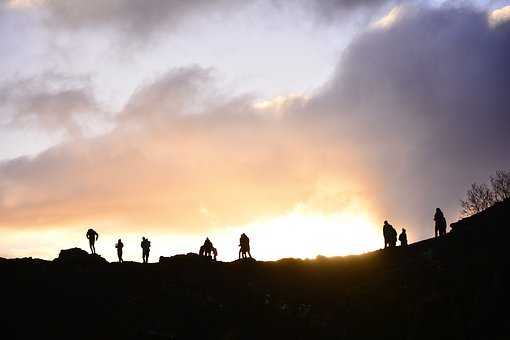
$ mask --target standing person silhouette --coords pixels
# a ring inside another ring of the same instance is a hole
[[[397,233],[396,229],[392,226],[390,224],[391,229],[390,230],[390,246],[392,247],[396,247],[397,241]]]
[[[440,208],[436,208],[436,211],[434,215],[435,227],[435,237],[442,236],[446,235],[447,223],[443,213]]]
[[[399,240],[401,244],[402,247],[404,247],[408,245],[406,230],[403,227],[401,233],[399,236]]]
[[[97,241],[98,237],[98,233],[94,230],[91,228],[87,231],[86,236],[89,241],[89,243],[90,249],[92,254],[96,254],[95,247],[95,241]]]
[[[148,263],[148,261],[150,249],[151,244],[149,240],[144,237],[142,237],[141,248],[142,246],[142,257],[143,263]]]
[[[213,256],[213,260],[216,261],[217,259],[218,252],[216,248],[213,246],[212,249]]]
[[[124,246],[121,240],[120,238],[115,246],[117,248],[117,252],[119,263],[123,263],[122,254],[123,256],[123,248]]]
[[[385,248],[391,246],[392,231],[393,227],[389,224],[387,220],[385,220],[383,226],[384,247]]]
[[[245,254],[248,254],[249,258],[252,258],[250,251],[250,245],[249,243],[250,241],[248,237],[245,233],[241,233],[243,234],[240,236],[239,246],[240,246],[239,254],[239,258],[247,258],[247,255]]]

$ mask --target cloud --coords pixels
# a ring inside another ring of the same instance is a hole
[[[404,13],[405,8],[402,4],[398,6],[394,7],[388,12],[388,14],[373,23],[373,27],[382,29],[390,27],[405,14]]]
[[[105,116],[96,103],[90,88],[84,80],[74,77],[69,77],[51,73],[47,73],[37,77],[5,81],[0,89],[0,106],[3,110],[0,122],[11,127],[29,127],[52,131],[62,131],[71,136],[81,135],[83,128],[80,124],[79,115],[84,114],[90,116]]]
[[[507,91],[509,87],[510,27],[503,23],[494,28],[487,22],[487,13],[473,9],[441,7],[407,12],[385,30],[371,29],[356,37],[342,57],[331,80],[307,99],[276,99],[266,103],[283,103],[284,114],[275,114],[273,104],[254,106],[254,98],[249,96],[229,96],[216,88],[213,71],[196,66],[174,69],[159,79],[139,89],[117,115],[115,130],[93,138],[75,138],[32,158],[21,158],[3,162],[0,166],[0,227],[60,226],[97,221],[110,221],[119,228],[135,228],[141,225],[171,232],[201,231],[246,223],[258,218],[280,215],[302,206],[318,211],[344,210],[353,204],[364,207],[377,217],[409,228],[418,238],[430,235],[431,215],[437,206],[444,207],[450,220],[456,215],[458,200],[471,181],[486,177],[496,169],[510,167],[507,152],[510,146]]]
[[[312,101],[310,110],[320,112],[331,117],[343,117],[340,121],[343,135],[359,143],[358,153],[367,156],[363,163],[374,171],[372,175],[378,178],[380,200],[386,207],[389,217],[395,216],[421,227],[423,235],[428,235],[426,228],[434,205],[446,207],[452,219],[457,215],[458,201],[471,181],[485,177],[498,168],[508,168],[510,164],[505,152],[510,146],[510,135],[506,132],[510,126],[505,89],[509,87],[510,26],[503,24],[494,29],[488,24],[485,12],[467,8],[442,7],[437,9],[424,8],[406,13],[385,30],[371,30],[360,36],[351,45],[338,65],[337,72],[321,94]]]
[[[494,27],[500,24],[503,24],[509,21],[510,21],[510,6],[506,6],[501,8],[500,8],[490,12],[488,16],[489,24]]]
[[[299,0],[295,2],[298,6],[301,6],[317,17],[321,20],[328,23],[337,22],[353,14],[364,12],[372,15],[376,13],[380,10],[392,5],[397,4],[402,1],[396,0],[324,0],[320,1],[314,0]]]
[[[332,151],[324,149],[318,156],[314,154],[306,140],[313,136],[317,144],[320,132],[309,137],[303,132],[253,108],[251,98],[224,98],[209,95],[210,70],[192,67],[173,70],[159,80],[135,93],[123,111],[118,114],[118,127],[110,133],[93,139],[77,138],[50,149],[34,158],[20,158],[0,164],[0,225],[5,226],[60,226],[87,221],[105,220],[118,222],[119,228],[142,224],[178,232],[219,228],[243,223],[289,211],[309,197],[316,197],[315,191],[320,182],[327,179],[339,185],[341,181],[332,180],[335,167],[328,170],[337,161],[344,162],[347,170],[348,154],[343,154],[340,160]],[[353,187],[350,183],[341,189],[347,193]]]
[[[47,17],[47,24],[51,27],[68,30],[85,30],[96,31],[100,29],[113,30],[122,34],[128,40],[139,39],[145,40],[149,37],[159,33],[167,34],[176,30],[182,25],[197,19],[210,18],[226,18],[246,8],[264,8],[264,11],[276,11],[289,8],[300,9],[320,21],[329,23],[334,22],[338,23],[354,14],[367,13],[371,16],[389,5],[401,2],[397,0],[300,0],[291,3],[279,0],[264,0],[246,1],[224,0],[190,0],[186,1],[172,0],[135,1],[123,0],[93,0],[84,2],[79,0],[11,0],[6,2],[10,9],[27,10],[34,9],[41,10]]]
[[[7,7],[15,9],[25,9],[34,7],[43,4],[43,0],[3,0]]]
[[[293,110],[297,107],[306,105],[307,101],[309,100],[309,96],[302,94],[291,94],[284,96],[277,96],[273,98],[265,100],[260,100],[253,103],[254,108],[263,112],[271,112],[276,117],[282,117],[288,114],[291,114]]]
[[[219,15],[228,15],[230,11],[243,7],[243,2],[228,0],[209,1],[205,0],[190,0],[186,1],[170,0],[137,1],[119,0],[93,0],[84,2],[77,0],[49,0],[36,3],[50,15],[50,24],[69,29],[88,29],[95,30],[99,28],[113,28],[129,35],[140,37],[146,37],[156,32],[169,31],[176,29],[179,25],[188,21],[193,18],[203,16],[205,12],[209,16]]]

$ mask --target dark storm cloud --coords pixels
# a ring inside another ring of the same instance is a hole
[[[450,215],[457,215],[458,199],[471,181],[486,177],[496,169],[510,167],[508,152],[510,145],[510,118],[508,102],[510,83],[510,25],[506,22],[492,28],[488,23],[487,13],[466,8],[445,8],[411,10],[401,16],[395,24],[385,29],[374,29],[362,35],[353,42],[338,65],[337,73],[320,96],[314,99],[309,110],[331,117],[338,117],[338,127],[347,136],[355,138],[364,154],[369,156],[365,165],[377,170],[383,188],[381,200],[389,203],[388,213],[399,211],[398,215],[417,216],[412,222],[426,224],[428,215],[435,205],[448,207]],[[388,147],[394,144],[399,148]]]

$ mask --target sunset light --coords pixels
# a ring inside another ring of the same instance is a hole
[[[385,1],[252,1],[10,0],[0,2],[0,120],[0,257],[38,257],[53,260],[62,250],[77,247],[89,251],[88,228],[97,232],[96,252],[110,261],[118,260],[116,244],[122,239],[125,260],[140,261],[142,236],[151,241],[150,262],[180,254],[197,253],[208,236],[222,261],[237,260],[241,233],[248,235],[253,257],[260,260],[358,254],[384,247],[382,225],[387,219],[399,234],[405,227],[409,243],[430,237],[435,209],[440,206],[449,224],[460,217],[459,200],[472,182],[509,165],[506,151],[510,146],[507,101],[508,30],[510,7],[507,2]]]
[[[411,339],[509,339],[506,313],[510,264],[505,253],[510,232],[510,0],[0,0],[0,275],[2,339],[242,340]]]
[[[245,230],[249,235],[253,235],[253,245],[254,253],[259,254],[261,259],[272,260],[286,257],[307,258],[314,258],[318,255],[328,256],[357,254],[381,248],[380,231],[370,219],[365,216],[352,213],[343,213],[326,215],[318,214],[304,214],[296,212],[287,215],[253,223],[246,226]]]

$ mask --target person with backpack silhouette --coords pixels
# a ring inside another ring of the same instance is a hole
[[[144,237],[142,237],[141,247],[142,249],[142,257],[143,263],[148,263],[149,254],[150,252],[150,248],[151,244],[149,240]]]
[[[115,247],[117,250],[117,252],[119,263],[123,263],[122,254],[123,256],[123,248],[124,246],[120,238],[115,246]]]
[[[239,251],[239,259],[243,258],[243,259],[248,257],[251,258],[252,258],[250,251],[250,241],[248,237],[245,233],[242,233],[239,243],[240,250]]]
[[[399,236],[399,240],[402,248],[408,245],[406,231],[403,227],[400,235]]]
[[[98,233],[94,230],[91,228],[87,231],[86,236],[89,241],[89,243],[90,249],[92,254],[96,254],[95,247],[95,242],[97,241],[98,237]]]
[[[435,237],[442,236],[446,235],[447,225],[446,218],[445,218],[443,213],[440,208],[436,208],[436,211],[434,215],[435,227]]]

